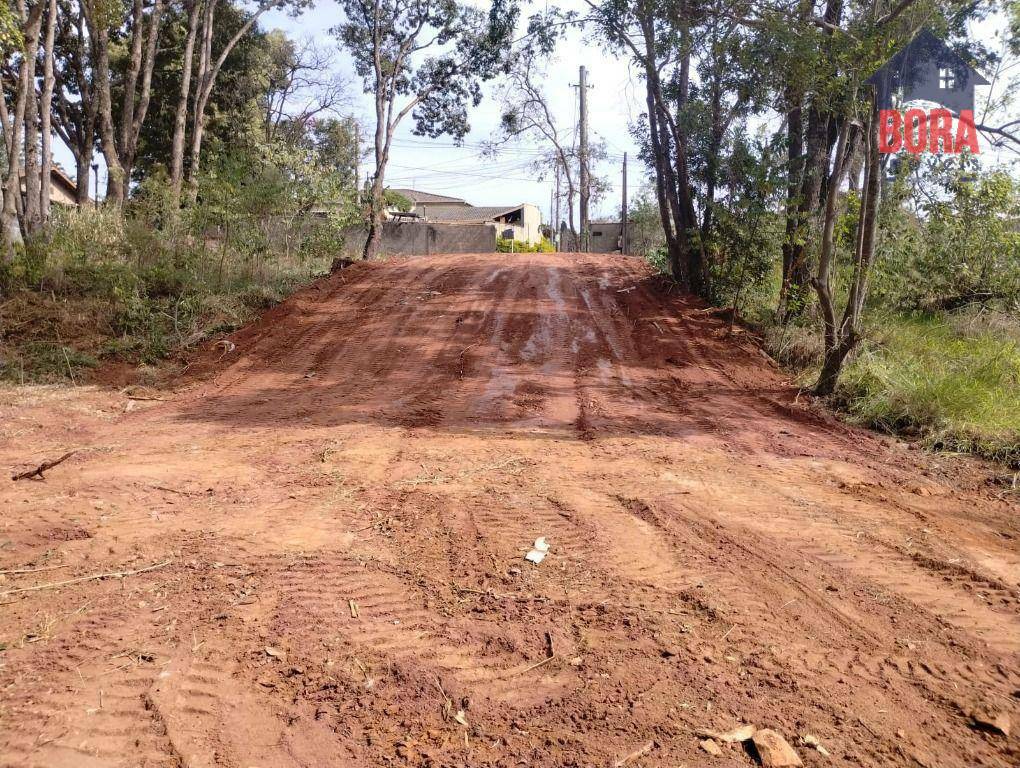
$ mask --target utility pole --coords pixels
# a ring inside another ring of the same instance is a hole
[[[629,244],[629,237],[627,183],[627,154],[625,151],[623,156],[622,179],[622,237],[621,250],[623,255],[628,254]]]
[[[588,128],[587,92],[588,88],[586,67],[581,65],[579,71],[579,166],[580,183],[579,204],[581,243],[581,252],[587,252],[590,247],[589,216],[590,188]]]
[[[358,121],[354,119],[354,162],[355,180],[356,204],[360,210],[361,198],[360,175],[360,133]]]
[[[560,167],[558,161],[555,170],[555,191],[554,240],[558,251],[562,249],[560,219]]]
[[[551,239],[555,242],[555,233],[553,232],[552,221],[554,218],[555,196],[555,186],[551,184],[550,193],[550,202],[549,213],[550,227],[549,229],[552,234]]]

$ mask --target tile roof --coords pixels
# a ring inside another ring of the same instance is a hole
[[[444,203],[453,204],[467,205],[466,201],[460,198],[442,195],[416,190],[409,188],[390,188],[390,191],[400,194],[416,203],[435,203],[440,204]]]
[[[468,206],[446,205],[427,205],[415,207],[419,212],[423,209],[427,220],[434,222],[490,222],[499,217],[521,209],[523,204],[508,206]]]

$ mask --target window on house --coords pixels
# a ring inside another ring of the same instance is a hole
[[[593,237],[601,237],[603,236],[603,232],[601,231],[593,231],[592,234]]]
[[[941,90],[953,90],[956,86],[956,77],[954,71],[948,67],[940,67],[939,72],[939,86]]]

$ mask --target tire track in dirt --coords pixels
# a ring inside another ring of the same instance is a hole
[[[13,671],[18,675],[4,692],[4,741],[0,749],[0,765],[61,767],[141,765],[162,768],[177,768],[179,763],[159,718],[146,706],[145,695],[159,673],[156,662],[166,651],[158,642],[155,614],[147,611],[141,614],[142,624],[134,612],[112,609],[96,612],[77,623],[71,635],[40,650],[24,654]]]
[[[495,643],[474,643],[463,637],[456,639],[449,634],[450,627],[420,596],[416,596],[399,577],[370,563],[348,558],[301,558],[279,573],[280,600],[274,620],[274,632],[308,648],[332,644],[334,638],[343,639],[347,651],[366,664],[366,676],[396,661],[421,669],[423,675],[455,681],[458,686],[471,691],[472,696],[522,704],[544,701],[561,691],[567,679],[560,675],[544,676],[540,685],[530,678],[526,690],[517,678],[530,664],[501,651]]]
[[[1020,616],[1016,611],[1017,599],[1013,590],[987,579],[977,583],[974,575],[922,557],[908,555],[867,533],[867,526],[845,507],[837,509],[818,508],[777,488],[771,502],[763,508],[759,498],[746,498],[743,505],[726,505],[727,518],[781,541],[784,546],[888,590],[945,622],[970,633],[1000,651],[1015,653],[1020,649]],[[998,610],[989,606],[992,597],[1007,608]],[[737,495],[730,490],[729,499]]]
[[[266,706],[256,684],[249,682],[233,658],[240,650],[222,647],[222,639],[213,637],[211,648],[190,649],[167,665],[146,696],[146,703],[162,720],[175,753],[180,756],[180,764],[189,768],[214,768],[225,765],[270,765],[281,768],[300,768],[317,763],[321,754],[334,754],[328,764],[339,764],[335,734],[323,724],[311,718],[292,715],[289,723],[281,719],[276,708]],[[262,649],[251,649],[251,653],[267,658],[274,668],[265,672],[261,678],[266,685],[275,686],[275,672],[286,676],[293,670],[264,655]]]
[[[811,678],[820,676],[823,688],[829,675],[846,676],[887,692],[883,706],[897,706],[903,716],[922,718],[928,714],[933,700],[950,717],[955,717],[973,700],[994,691],[1008,698],[1018,679],[997,669],[957,657],[940,663],[930,658],[916,663],[899,656],[880,639],[890,630],[881,620],[848,606],[837,607],[817,584],[839,583],[841,592],[853,586],[838,578],[840,567],[828,563],[810,568],[811,579],[803,581],[796,569],[775,561],[766,552],[777,550],[769,526],[761,526],[762,541],[739,533],[713,515],[693,515],[666,501],[657,502],[654,507],[639,499],[619,499],[639,519],[654,522],[678,551],[695,563],[701,561],[699,549],[708,554],[709,566],[698,570],[698,587],[712,596],[711,611],[732,628],[740,627],[743,634],[731,635],[732,647],[754,655],[762,643],[778,649],[792,624],[803,639],[772,655],[804,686],[816,685]],[[810,613],[783,618],[774,608],[786,595],[776,589],[785,582],[793,596],[782,607],[798,602],[812,605]],[[734,551],[729,563],[717,557],[728,550]],[[763,579],[761,565],[774,572],[768,580]],[[832,620],[844,630],[833,634]],[[606,511],[598,510],[599,521],[607,519]],[[851,648],[847,648],[847,635],[856,639]],[[862,705],[858,711],[867,712],[871,707]],[[829,648],[825,653],[814,650],[819,647]],[[870,696],[865,686],[860,693]]]

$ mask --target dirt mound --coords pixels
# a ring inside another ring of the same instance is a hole
[[[666,288],[639,259],[589,255],[495,254],[358,263],[307,288],[208,352],[170,400],[135,400],[94,388],[4,390],[1,457],[17,471],[81,447],[42,481],[10,482],[0,494],[5,513],[0,556],[0,766],[357,765],[583,766],[754,765],[757,748],[722,738],[743,722],[779,733],[807,765],[1013,765],[1020,756],[1007,731],[1020,687],[1020,558],[1015,498],[986,485],[976,464],[920,456],[819,415],[729,320]],[[550,545],[540,565],[523,559],[540,536]],[[721,758],[702,746],[710,732]]]

